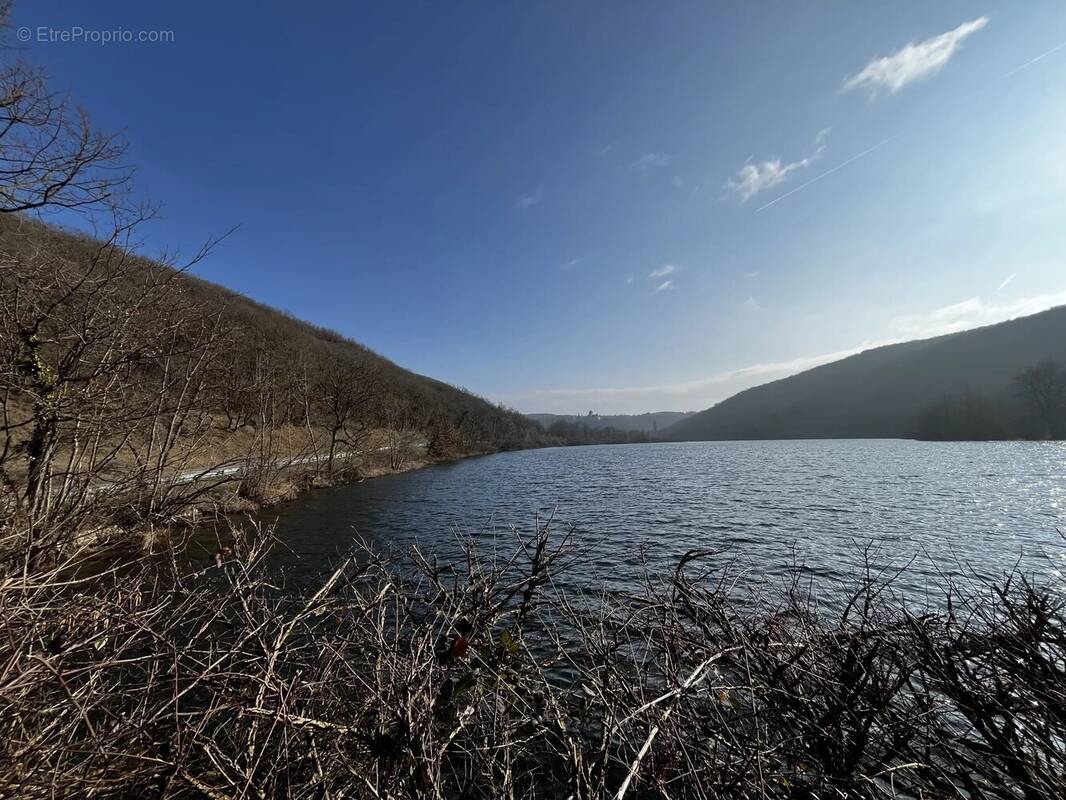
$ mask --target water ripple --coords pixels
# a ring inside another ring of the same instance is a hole
[[[467,460],[308,495],[284,507],[278,515],[279,532],[294,552],[288,567],[295,572],[315,572],[350,543],[354,530],[380,543],[402,546],[417,542],[432,552],[452,549],[456,530],[506,538],[512,526],[530,532],[538,515],[576,526],[579,541],[590,552],[581,580],[621,585],[635,577],[642,545],[651,564],[665,566],[688,548],[725,547],[754,571],[767,576],[782,574],[798,559],[815,575],[845,578],[861,569],[863,545],[872,541],[882,544],[881,557],[902,562],[920,553],[906,577],[906,587],[922,590],[938,583],[946,574],[998,573],[1020,560],[1023,566],[1051,576],[1062,549],[1057,529],[1066,529],[1066,445],[1007,443],[927,443],[885,440],[690,443],[563,448],[509,453]]]

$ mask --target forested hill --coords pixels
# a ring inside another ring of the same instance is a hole
[[[25,431],[42,429],[38,436],[55,438],[61,451],[65,434],[90,418],[108,419],[100,435],[131,452],[155,434],[144,420],[163,418],[157,411],[179,412],[175,436],[187,435],[189,446],[206,437],[223,451],[227,433],[256,431],[259,438],[276,430],[302,431],[301,452],[309,448],[325,454],[362,449],[373,431],[385,431],[424,443],[437,456],[525,447],[543,443],[544,432],[528,418],[450,385],[408,371],[340,334],[308,324],[222,287],[132,254],[115,241],[100,241],[49,226],[20,214],[0,214],[0,309],[5,317],[0,332],[8,418],[3,431],[17,446],[7,452],[14,459],[30,445],[22,441]]]
[[[882,437],[973,438],[1062,435],[1066,382],[1062,368],[1066,363],[1066,309],[1065,305],[1027,317],[972,330],[927,339],[880,347],[739,393],[669,428],[665,436],[677,440]],[[1028,396],[1019,379],[1027,372],[1038,393],[1043,385],[1046,398]]]

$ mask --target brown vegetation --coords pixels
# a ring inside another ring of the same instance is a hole
[[[630,593],[589,595],[558,584],[573,553],[544,525],[531,539],[516,536],[511,556],[467,545],[465,556],[448,565],[417,552],[400,564],[361,549],[313,588],[281,592],[263,566],[270,540],[258,532],[221,544],[216,557],[185,568],[176,558],[74,579],[77,563],[2,580],[0,591],[0,795],[14,797],[337,798],[341,797],[802,798],[1054,798],[1066,792],[1066,629],[1061,596],[1014,575],[995,585],[947,586],[939,608],[915,610],[892,591],[892,578],[869,569],[837,603],[821,604],[797,583],[781,588],[745,581],[723,553],[688,553],[670,575],[648,575],[643,588]]]

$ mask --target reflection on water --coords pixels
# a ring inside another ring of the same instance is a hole
[[[322,571],[328,561],[349,548],[356,532],[379,546],[421,544],[427,551],[445,554],[453,550],[457,530],[506,548],[511,526],[527,532],[553,511],[560,526],[573,525],[584,556],[579,573],[570,578],[591,585],[624,586],[639,573],[642,557],[654,566],[667,565],[689,548],[728,548],[739,563],[761,577],[776,578],[799,560],[816,579],[847,577],[860,569],[864,544],[876,543],[878,564],[901,564],[918,555],[901,585],[915,592],[944,583],[942,574],[997,574],[1020,561],[1023,567],[1057,578],[1063,550],[1056,528],[1066,529],[1066,445],[1021,443],[928,443],[891,440],[723,442],[579,447],[516,452],[466,460],[307,495],[273,513],[280,536],[292,551],[278,556],[287,572],[297,580]]]

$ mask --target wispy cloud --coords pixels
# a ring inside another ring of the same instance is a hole
[[[756,162],[749,159],[726,184],[727,188],[739,194],[743,203],[757,194],[780,184],[795,172],[806,169],[820,157],[826,148],[826,142],[830,129],[826,128],[818,133],[814,142],[814,150],[810,156],[787,164],[778,159],[772,159]]]
[[[700,410],[747,388],[781,378],[855,354],[876,345],[865,344],[860,347],[785,361],[755,364],[737,369],[720,372],[707,377],[683,382],[638,386],[584,388],[540,389],[504,395],[498,398],[507,404],[531,412],[540,411],[566,413],[573,413],[573,409],[593,405],[605,413],[633,413],[650,409]]]
[[[648,279],[657,283],[651,293],[657,293],[676,288],[676,284],[673,278],[666,277],[668,276],[675,275],[680,271],[679,267],[671,263],[666,263],[652,270],[648,275]]]
[[[762,273],[758,270],[746,272],[745,277],[749,279],[753,279],[759,276]]]
[[[755,212],[761,212],[790,196],[806,188],[812,184],[828,176],[868,155],[896,138],[895,134],[862,151],[855,155],[815,176],[757,208]]]
[[[670,157],[666,154],[651,152],[642,156],[631,163],[630,167],[635,170],[642,173],[646,173],[656,169],[668,167],[671,162]]]
[[[785,377],[874,348],[907,340],[954,332],[1040,312],[1066,303],[1066,290],[1058,293],[1034,296],[1010,303],[991,303],[974,298],[923,313],[898,317],[891,324],[890,334],[879,340],[865,342],[855,347],[817,355],[803,356],[789,360],[761,363],[716,373],[706,377],[682,382],[637,386],[582,388],[540,389],[513,393],[498,398],[507,404],[531,412],[539,411],[567,413],[592,405],[604,413],[633,413],[655,409],[696,410],[708,407],[742,390]]]
[[[564,271],[568,271],[573,269],[577,267],[580,263],[580,259],[572,259],[562,264],[561,269]]]
[[[596,149],[596,155],[600,157],[606,156],[612,151],[614,147],[614,143],[608,143],[597,148]]]
[[[542,200],[544,192],[544,185],[538,185],[534,191],[519,196],[516,201],[516,206],[521,209],[529,208],[537,204]]]
[[[749,296],[748,298],[739,304],[740,308],[745,311],[752,312],[762,311],[762,306],[754,296]]]
[[[634,283],[636,279],[634,275],[627,275],[624,280],[624,282],[628,285],[630,285]]]
[[[917,43],[909,43],[896,53],[872,60],[859,72],[843,81],[842,91],[865,89],[873,99],[883,90],[895,93],[912,83],[934,75],[948,62],[966,38],[983,28],[988,22],[988,18],[983,16],[962,24],[952,30]]]
[[[1002,290],[1007,287],[1016,276],[1016,273],[1013,273],[1006,278],[1005,278],[997,288],[997,292]]]
[[[1041,312],[1060,305],[1066,305],[1066,291],[1055,293],[1038,295],[1009,302],[994,302],[975,297],[935,309],[926,313],[902,315],[892,320],[891,328],[903,339],[926,338],[975,328]]]

